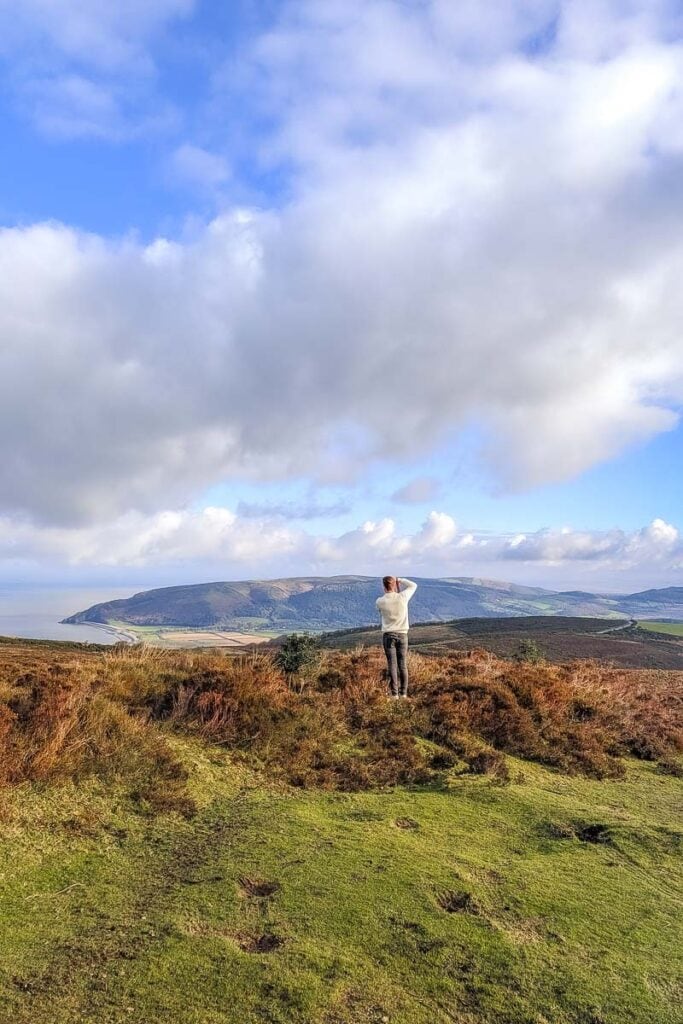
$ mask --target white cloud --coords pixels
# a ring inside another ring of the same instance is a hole
[[[21,46],[33,49],[42,43],[50,52],[100,68],[128,68],[139,61],[146,62],[145,42],[172,19],[189,15],[195,6],[195,0],[122,0],[112,3],[107,0],[24,0],[19,5],[13,0],[0,0],[0,22],[4,50],[15,54]]]
[[[190,144],[183,144],[175,150],[171,157],[170,166],[171,175],[180,181],[188,184],[211,188],[218,186],[226,182],[230,176],[230,169],[227,160],[223,157],[198,146]]]
[[[455,522],[449,514],[432,511],[415,538],[415,548],[421,553],[446,549],[452,546],[459,547],[455,544],[457,535],[457,527]]]
[[[589,533],[568,528],[509,536],[460,530],[451,515],[433,510],[418,530],[404,533],[390,517],[367,522],[338,536],[315,533],[272,518],[243,517],[226,508],[211,506],[198,511],[170,510],[152,514],[128,513],[104,525],[79,527],[40,527],[7,519],[0,520],[0,578],[20,566],[42,565],[56,571],[146,569],[153,577],[168,570],[195,578],[199,573],[217,578],[339,573],[344,572],[384,575],[393,566],[405,574],[443,576],[481,574],[520,579],[520,571],[534,582],[552,578],[558,582],[580,575],[590,585],[599,587],[601,579],[638,578],[647,583],[670,580],[683,573],[683,539],[676,527],[658,518],[642,529],[630,533],[619,530]]]
[[[597,46],[587,28],[590,3],[511,2],[496,20],[483,5],[436,2],[414,5],[381,0],[286,4],[282,21],[247,53],[239,81],[277,128],[252,154],[266,165],[281,162],[294,169],[287,201],[276,209],[231,210],[179,240],[110,241],[51,224],[5,230],[0,237],[0,423],[6,454],[0,466],[0,502],[6,513],[54,524],[109,522],[133,509],[142,517],[188,502],[208,483],[230,477],[340,479],[360,475],[379,458],[415,458],[468,423],[488,432],[488,453],[505,487],[522,488],[570,477],[676,425],[683,400],[683,256],[679,190],[681,140],[672,127],[683,120],[683,53],[665,5],[595,3],[606,44]],[[98,4],[90,21],[81,4],[62,4],[63,25],[36,2],[16,28],[17,40],[40,28],[52,53],[102,68],[145,67],[150,35],[192,5],[171,0],[145,8]],[[94,126],[101,97],[79,83],[81,116]],[[364,530],[365,544],[391,544],[386,520]],[[0,28],[11,7],[0,3]]]
[[[680,571],[683,567],[683,538],[677,528],[657,517],[647,526],[631,533],[616,529],[604,532],[592,531],[575,531],[567,527],[557,530],[541,530],[529,535],[519,534],[500,548],[500,555],[504,559],[527,561],[559,566],[569,562],[594,562],[600,567],[606,564],[621,570],[642,566],[645,572],[648,566],[653,567],[662,565],[671,570]]]

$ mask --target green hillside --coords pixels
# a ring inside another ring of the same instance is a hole
[[[335,577],[306,577],[265,581],[218,582],[164,588],[142,592],[130,598],[97,604],[66,618],[65,622],[119,623],[124,625],[230,629],[251,632],[258,629],[283,633],[302,629],[322,631],[367,625],[377,621],[375,602],[381,587],[376,577],[339,576]],[[596,595],[580,592],[556,592],[489,580],[417,577],[418,589],[411,603],[411,617],[413,622],[445,622],[456,618],[555,615],[612,618],[683,618],[683,588],[668,588],[662,592],[650,591],[642,595]]]

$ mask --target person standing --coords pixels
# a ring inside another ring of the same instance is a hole
[[[407,658],[409,621],[408,616],[408,603],[417,589],[417,584],[407,579],[393,576],[386,576],[382,579],[384,594],[376,600],[376,605],[381,617],[383,646],[387,661],[390,690],[391,698],[408,697],[408,681]]]

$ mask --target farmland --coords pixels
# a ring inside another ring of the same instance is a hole
[[[648,630],[677,637],[683,637],[683,622],[669,622],[639,621],[638,626],[642,629]]]

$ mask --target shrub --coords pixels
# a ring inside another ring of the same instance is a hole
[[[683,778],[683,762],[672,757],[662,758],[657,765],[658,771],[663,774],[678,778]]]
[[[4,705],[0,705],[0,738],[3,742],[0,757],[0,778],[7,782],[77,778],[96,773],[105,778],[126,778],[133,796],[142,796],[152,807],[162,801],[166,808],[191,814],[192,804],[184,788],[189,774],[172,752],[162,735],[148,725],[145,716],[132,716],[128,709],[105,692],[104,682],[97,677],[90,666],[75,663],[65,670],[61,665],[48,666],[44,672],[36,672],[20,677]]]
[[[319,655],[318,641],[308,634],[293,633],[285,637],[280,646],[275,657],[276,664],[289,676],[297,676],[303,673],[305,669],[314,667],[317,662]]]
[[[516,661],[532,664],[538,664],[544,660],[544,656],[539,644],[534,640],[529,638],[525,638],[520,641],[514,656]]]

